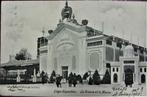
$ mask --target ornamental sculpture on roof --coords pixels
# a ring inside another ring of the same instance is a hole
[[[63,8],[61,13],[62,19],[63,21],[65,18],[70,19],[71,19],[72,13],[72,8],[68,6],[68,2],[66,1],[65,7]]]

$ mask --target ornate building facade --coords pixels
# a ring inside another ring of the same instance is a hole
[[[132,43],[127,40],[118,37],[106,35],[101,31],[99,31],[93,28],[88,26],[88,20],[82,20],[82,24],[78,23],[78,22],[75,18],[74,14],[72,12],[72,8],[68,5],[67,1],[61,13],[62,18],[57,25],[57,26],[55,30],[49,30],[47,36],[39,37],[37,43],[37,59],[35,60],[27,60],[21,61],[15,60],[15,58],[10,57],[10,58],[9,62],[0,65],[0,69],[1,68],[6,70],[6,74],[10,74],[15,73],[13,74],[17,76],[17,78],[22,79],[18,76],[22,73],[23,74],[27,71],[31,72],[31,75],[34,75],[34,78],[36,78],[36,73],[44,71],[50,76],[53,70],[58,74],[59,74],[64,77],[62,78],[67,78],[70,72],[82,75],[87,72],[91,72],[92,74],[97,69],[102,79],[107,69],[111,75],[111,83],[114,84],[120,84],[126,82],[130,82],[127,84],[131,84],[136,83],[136,84],[145,83],[147,76],[147,49],[141,46]],[[22,80],[18,80],[19,82]]]
[[[122,83],[125,81],[129,81],[135,83],[145,83],[145,79],[147,66],[147,53],[147,49],[138,45],[131,43],[128,41],[114,36],[110,36],[105,34],[101,31],[99,31],[91,27],[87,26],[88,22],[87,20],[83,20],[81,25],[79,24],[75,18],[75,17],[72,12],[72,8],[68,6],[68,5],[67,1],[66,4],[61,13],[63,19],[59,21],[59,23],[54,31],[49,30],[49,35],[41,38],[45,41],[38,41],[39,46],[38,47],[38,56],[40,64],[40,72],[43,71],[48,72],[49,76],[54,69],[56,73],[61,75],[65,78],[67,77],[70,72],[76,73],[82,75],[86,72],[91,71],[89,72],[93,72],[97,69],[99,73],[102,78],[106,70],[108,69],[111,74],[111,83]],[[129,76],[130,80],[127,79]]]

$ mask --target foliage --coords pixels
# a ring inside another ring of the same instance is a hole
[[[93,82],[95,85],[99,85],[101,81],[100,78],[100,76],[97,70],[96,69],[93,75]]]
[[[108,70],[106,70],[105,75],[104,75],[102,83],[105,84],[110,84],[111,82],[111,78],[110,74]]]
[[[50,77],[50,83],[54,83],[55,81],[56,74],[54,70],[53,70]]]
[[[83,79],[86,80],[87,79],[89,75],[88,76],[88,72],[87,72],[83,75]]]
[[[90,77],[88,83],[90,85],[94,84],[93,83],[93,81],[92,77]]]
[[[31,59],[31,55],[32,54],[28,53],[27,49],[23,48],[19,51],[20,52],[16,54],[15,59],[18,60],[27,60]]]
[[[83,21],[82,19],[82,24],[85,25],[89,24],[88,23],[88,20],[84,19]]]

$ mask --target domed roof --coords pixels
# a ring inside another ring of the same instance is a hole
[[[62,18],[63,21],[65,18],[71,18],[72,13],[72,9],[69,5],[68,7],[68,2],[66,0],[65,6],[62,10],[61,14]]]
[[[134,49],[132,45],[127,45],[124,50],[124,56],[127,57],[133,57],[134,55]]]
[[[125,50],[133,50],[134,52],[134,49],[132,45],[127,45],[125,48]]]

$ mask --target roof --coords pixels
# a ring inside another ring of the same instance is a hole
[[[54,38],[57,34],[61,32],[62,29],[67,28],[77,32],[79,32],[79,33],[84,31],[84,28],[83,27],[69,22],[70,23],[66,22],[68,23],[62,23],[58,24],[57,28],[53,31],[54,32],[50,34],[47,38],[50,40]]]
[[[1,64],[0,67],[4,67],[13,66],[27,66],[37,64],[39,64],[39,60],[37,59],[33,60],[13,60],[6,63]]]

